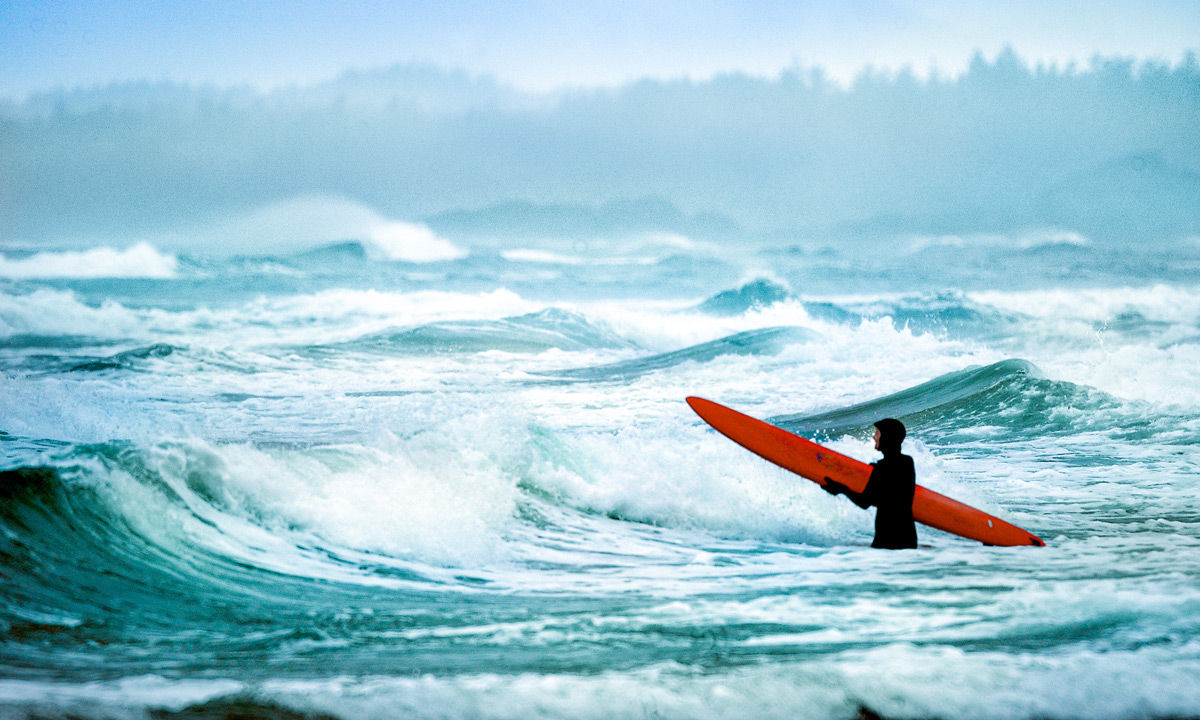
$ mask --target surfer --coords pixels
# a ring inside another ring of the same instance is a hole
[[[853,502],[864,509],[876,505],[875,534],[872,547],[890,549],[917,548],[917,538],[912,509],[915,487],[915,472],[912,458],[901,453],[901,445],[906,435],[905,426],[899,421],[889,417],[874,423],[876,430],[874,436],[875,449],[883,452],[883,458],[874,464],[867,485],[861,494],[827,477],[822,488],[832,495],[844,494]]]

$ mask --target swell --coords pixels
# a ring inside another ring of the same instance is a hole
[[[1009,359],[981,367],[975,366],[949,373],[901,391],[864,402],[815,414],[786,415],[773,418],[772,422],[799,434],[830,436],[866,431],[879,418],[894,417],[925,432],[950,433],[977,427],[1001,428],[1009,439],[1072,434],[1099,426],[1111,429],[1113,415],[1124,407],[1120,401],[1093,388],[1045,378],[1035,365],[1023,359]],[[1125,421],[1114,431],[1129,437],[1152,432],[1147,420],[1137,420],[1135,412],[1133,422]]]
[[[591,321],[581,314],[554,308],[549,308],[538,312],[494,320],[450,321],[431,323],[415,327],[376,333],[338,345],[320,347],[419,355],[424,354],[469,353],[497,350],[514,353],[533,353],[551,349],[572,350],[634,347],[633,343],[621,337],[602,324]]]
[[[786,288],[769,280],[760,278],[747,283],[736,289],[717,293],[696,307],[697,311],[718,316],[729,316],[743,314],[751,310],[766,307],[793,297]]]
[[[120,631],[111,621],[122,616],[131,625],[156,634],[167,631],[169,614],[184,622],[193,621],[205,593],[198,592],[195,574],[186,571],[190,559],[164,554],[126,522],[109,512],[104,497],[76,479],[78,469],[62,470],[46,466],[30,466],[0,472],[3,503],[0,507],[0,565],[7,601],[0,620],[7,641],[0,655],[10,666],[29,645],[40,643],[71,647],[104,646],[117,641]],[[68,654],[57,660],[69,666],[73,663]]]
[[[158,342],[106,354],[100,354],[110,349],[97,340],[70,337],[60,339],[52,337],[41,338],[27,337],[14,356],[5,359],[9,370],[20,370],[34,374],[78,373],[82,374],[114,372],[155,373],[180,372],[179,365],[169,368],[155,362],[169,358],[173,361],[190,364],[194,367],[218,369],[222,371],[238,373],[254,373],[256,368],[252,360],[228,350],[197,349],[163,342]]]
[[[120,624],[167,636],[188,623],[218,627],[232,620],[270,622],[270,614],[304,612],[316,586],[327,601],[356,591],[352,584],[331,584],[311,573],[285,571],[307,557],[310,566],[339,566],[358,572],[358,562],[317,546],[284,548],[293,558],[272,564],[258,560],[279,552],[285,541],[243,528],[249,524],[223,511],[216,478],[200,456],[188,458],[186,467],[178,468],[179,483],[167,478],[157,461],[130,444],[111,444],[76,447],[61,464],[24,466],[0,471],[0,570],[7,602],[0,609],[0,627],[7,637],[104,644],[125,634]],[[394,580],[419,579],[401,569],[371,568],[370,573],[386,573]]]
[[[788,345],[808,341],[814,337],[812,331],[795,327],[770,327],[747,331],[677,350],[624,361],[593,366],[552,371],[538,374],[559,379],[577,381],[612,381],[633,379],[652,372],[672,368],[689,362],[704,363],[729,355],[742,356],[753,355],[760,356],[777,354]]]
[[[109,370],[127,370],[141,368],[150,358],[161,358],[169,356],[180,349],[167,343],[156,343],[151,345],[120,352],[109,356],[86,359],[82,362],[78,362],[69,366],[69,371],[82,371],[87,372]]]
[[[101,681],[161,673],[165,663],[178,675],[247,678],[271,673],[324,674],[331,665],[348,674],[371,673],[384,661],[397,672],[477,672],[491,665],[498,652],[507,666],[544,672],[550,662],[577,664],[573,649],[548,659],[545,647],[497,647],[486,641],[446,642],[457,626],[528,621],[530,615],[561,613],[563,600],[552,592],[511,598],[511,586],[488,572],[397,562],[378,553],[354,552],[280,520],[264,502],[235,518],[235,489],[226,486],[216,453],[195,450],[164,454],[126,442],[65,449],[56,464],[29,465],[0,472],[0,581],[5,589],[0,609],[0,676],[37,681],[65,678]],[[519,518],[501,539],[521,546],[535,575],[575,576],[584,558],[607,567],[623,562],[621,552],[677,553],[672,541],[659,546],[659,531],[614,524],[595,508],[578,510],[550,484],[537,488],[537,473],[516,468],[534,501],[520,503]],[[395,526],[414,522],[421,496],[408,503],[374,492],[370,498]],[[542,448],[527,458],[519,447],[515,458],[539,466],[560,457],[575,458],[570,448]],[[605,668],[628,652],[620,646],[599,651],[589,647],[585,667]],[[469,525],[470,517],[440,512],[437,526]],[[642,539],[634,552],[611,541],[632,532]],[[355,501],[356,521],[367,523],[374,508]],[[673,652],[647,640],[645,650],[653,658]],[[326,505],[344,500],[336,493],[307,499]],[[303,487],[290,487],[289,494],[302,495]],[[454,541],[453,533],[435,541]]]

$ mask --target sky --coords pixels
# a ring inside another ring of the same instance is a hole
[[[770,77],[788,68],[821,66],[832,79],[848,83],[866,66],[893,71],[907,65],[922,76],[933,69],[946,76],[963,70],[976,50],[991,58],[1007,45],[1030,63],[1085,64],[1096,54],[1175,62],[1200,46],[1200,1],[1093,0],[1087,3],[1059,0],[987,2],[972,0],[828,0],[717,2],[713,0],[532,0],[520,3],[467,0],[378,2],[374,0],[243,0],[6,0],[0,4],[0,97],[17,98],[41,91],[135,80],[161,80],[268,88],[325,81],[347,70],[409,64],[464,70],[532,91],[621,84],[635,79],[689,77],[699,80],[730,71]]]

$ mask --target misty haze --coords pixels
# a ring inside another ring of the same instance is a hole
[[[314,207],[326,226],[307,242],[354,239],[356,224],[338,227],[339,207],[427,225],[449,237],[503,236],[576,237],[659,230],[712,239],[747,237],[876,239],[899,234],[971,234],[1058,230],[1098,241],[1173,241],[1200,233],[1200,69],[1193,54],[1179,67],[1116,59],[1100,60],[1088,69],[1029,67],[1009,50],[990,62],[978,55],[965,75],[951,80],[865,73],[848,89],[826,81],[818,69],[789,71],[774,80],[727,74],[708,81],[644,81],[618,88],[528,96],[484,78],[406,67],[347,74],[327,84],[268,92],[148,83],[44,93],[0,106],[0,165],[5,185],[1,219],[7,241],[56,244],[168,236],[180,245],[234,216],[249,216],[282,202]],[[247,246],[209,249],[253,251],[257,242],[278,246],[280,237],[254,237],[238,235]]]

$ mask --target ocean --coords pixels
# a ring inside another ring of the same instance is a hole
[[[1200,718],[1200,241],[1117,243],[1048,230],[1023,234],[915,236],[836,242],[817,236],[728,240],[643,231],[588,240],[449,238],[430,232],[249,253],[186,251],[148,243],[57,249],[9,246],[0,257],[0,713],[12,718],[817,718]],[[872,462],[871,421],[891,415],[906,423],[919,483],[1029,529],[1048,546],[997,548],[919,527],[920,550],[872,551],[872,514],[748,453],[703,424],[683,398],[704,396]]]

